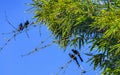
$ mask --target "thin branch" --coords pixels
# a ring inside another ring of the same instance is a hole
[[[50,35],[42,41],[41,41],[39,45],[40,45],[46,42],[52,35],[53,34]],[[54,41],[53,40],[53,42],[54,42]]]
[[[56,75],[60,75],[59,74],[63,69],[67,68],[67,67],[73,60],[77,55],[76,54],[73,56],[76,56],[71,59],[66,63],[62,66],[56,74]],[[79,68],[83,71],[82,66],[81,68],[81,64]],[[81,73],[83,73],[82,71]],[[85,70],[84,69],[84,71],[85,71]]]
[[[58,74],[69,65],[72,61],[72,59],[70,60],[61,67],[60,68],[58,72],[57,71],[56,75],[60,75]]]
[[[1,51],[5,48],[3,47],[6,47],[8,43],[20,33],[28,30],[27,28],[26,30],[24,29],[28,27],[22,26],[22,23],[19,23],[21,24],[17,27],[19,28],[14,31],[8,33],[8,34],[14,33],[14,35],[10,38],[9,38],[5,44],[0,48],[0,52]],[[29,24],[30,25],[33,23]],[[5,34],[5,33],[4,32],[4,34]],[[28,37],[28,34],[27,35]],[[6,33],[6,34],[7,34],[7,33]]]
[[[39,34],[41,37],[41,23],[39,26]]]
[[[46,45],[45,45],[39,48],[35,48],[31,51],[25,54],[21,55],[21,57],[27,56],[32,54],[40,50],[52,45],[54,42],[51,43]]]
[[[2,33],[2,35],[6,35],[15,33],[17,31],[10,31],[12,32]]]
[[[6,47],[9,42],[19,34],[17,33],[15,34],[10,38],[9,38],[5,44],[0,48],[0,53],[4,48],[5,47]]]
[[[52,43],[45,45],[39,48],[35,48],[31,51],[25,54],[21,55],[22,57],[30,55],[33,53],[34,53],[40,50],[52,45],[52,44],[56,42],[54,41],[52,41]],[[51,35],[47,37],[47,38],[40,42],[39,46],[46,42],[52,35],[51,33]]]
[[[28,33],[26,28],[25,32],[28,38],[30,38]]]
[[[6,12],[5,13],[5,18],[9,25],[10,25],[16,30],[18,29],[8,20]]]

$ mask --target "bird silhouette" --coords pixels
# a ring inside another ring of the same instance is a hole
[[[73,54],[69,53],[70,58],[71,58],[76,61],[77,64],[80,68],[80,65],[77,59]]]
[[[80,57],[81,62],[83,62],[83,60],[80,55],[80,53],[76,50],[72,49],[72,52],[77,55],[78,55],[79,59]]]
[[[27,19],[25,23],[24,22],[24,27],[27,28],[29,24],[29,21]]]
[[[18,31],[22,31],[24,28],[22,24],[23,23],[20,23],[18,29]]]

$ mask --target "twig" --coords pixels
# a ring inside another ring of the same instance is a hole
[[[42,41],[41,41],[39,45],[40,45],[46,42],[52,35],[53,34],[50,35]],[[54,42],[54,41],[53,40],[53,42]]]
[[[75,57],[71,59],[66,63],[62,66],[56,74],[56,75],[60,75],[59,74],[63,69],[67,68],[67,67],[73,60],[77,55],[75,53]],[[82,66],[81,67],[81,64],[79,68],[81,69],[81,75],[82,75],[87,72],[89,71],[88,69],[88,71],[84,70]],[[65,71],[64,70],[64,72],[65,72]]]
[[[17,28],[14,32],[13,30],[14,35],[10,38],[9,38],[5,44],[4,44],[0,49],[1,52],[7,44],[20,33],[25,31],[25,26],[24,29],[21,22],[18,28],[18,30]],[[11,32],[10,31],[10,33],[11,33]],[[5,34],[5,33],[4,32],[4,34]],[[28,36],[28,35],[27,34],[27,36]]]
[[[14,34],[11,38],[9,38],[5,44],[0,48],[0,52],[4,49],[5,45],[6,47],[7,45],[12,39],[18,35],[18,33]]]
[[[41,37],[41,25],[40,23],[39,30],[39,34]]]
[[[5,11],[5,18],[9,25],[11,25],[16,31],[17,29],[18,28],[14,27],[14,25],[8,20],[7,15]]]
[[[30,55],[35,52],[41,50],[39,49],[43,49],[47,47],[52,45],[52,44],[56,42],[54,41],[52,41],[52,43],[45,45],[39,48],[35,48],[31,51],[25,54],[21,55],[23,57],[29,55]],[[40,42],[39,46],[46,42],[52,35],[51,33],[51,35],[47,37],[47,38]]]
[[[12,32],[2,33],[2,35],[9,34],[15,33],[17,31],[10,31]]]
[[[25,32],[28,38],[30,38],[28,33],[26,28]]]
[[[40,50],[52,45],[54,42],[51,43],[46,45],[39,48],[36,48],[29,52],[25,54],[21,55],[22,57],[30,55]]]
[[[60,68],[58,72],[57,71],[56,75],[60,75],[58,74],[69,65],[72,61],[72,59],[70,60],[61,67]]]

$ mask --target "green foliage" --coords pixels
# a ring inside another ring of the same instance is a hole
[[[88,0],[82,1],[84,0],[34,0],[33,6],[35,7],[35,11],[34,13],[38,23],[39,22],[40,22],[47,26],[48,28],[55,37],[55,40],[59,41],[59,43],[60,47],[65,48],[69,46],[72,47],[77,47],[81,48],[84,44],[92,43],[92,45],[90,51],[96,50],[97,48],[98,54],[93,55],[89,61],[91,61],[91,64],[94,64],[94,69],[96,69],[98,67],[105,70],[103,70],[103,75],[118,75],[120,72],[120,60],[119,62],[120,56],[120,13],[120,1],[118,0],[114,0],[110,2],[109,0],[103,4],[99,4],[99,2],[97,2],[97,0],[92,1]]]

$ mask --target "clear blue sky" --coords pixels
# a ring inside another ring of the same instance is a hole
[[[28,32],[30,38],[27,38],[26,34],[24,33],[21,34],[16,37],[15,40],[13,38],[11,42],[7,43],[9,44],[0,52],[0,75],[56,75],[56,74],[59,70],[60,67],[70,60],[69,56],[67,55],[69,52],[69,50],[65,52],[61,49],[60,49],[58,45],[54,44],[51,46],[41,50],[33,54],[22,58],[21,55],[26,53],[30,51],[36,47],[41,47],[40,42],[41,41],[48,37],[50,32],[48,31],[46,27],[42,27],[41,32],[42,32],[42,36],[39,36],[39,27],[30,27],[30,29]],[[14,30],[7,22],[5,19],[5,11],[7,14],[7,16],[10,22],[16,27],[22,22],[23,23],[27,20],[32,20],[33,15],[30,13],[32,13],[31,11],[27,12],[26,10],[30,8],[31,7],[24,4],[28,3],[32,3],[31,2],[30,0],[1,0],[0,3],[0,48],[12,35],[13,34],[2,35],[2,33],[9,32],[13,30]],[[64,74],[62,70],[61,73],[58,75],[81,75],[80,73],[81,69],[78,69],[78,68],[75,62],[71,62],[68,67],[65,71],[66,71]],[[88,72],[83,75],[100,75],[99,72],[100,71],[94,71],[92,70]],[[84,69],[89,70],[93,67],[88,65],[90,64],[85,63],[80,63]],[[83,59],[86,61],[88,57],[82,54]],[[49,41],[53,38],[50,38],[46,43],[47,44],[51,42]],[[83,47],[84,50],[87,50],[87,47]]]

